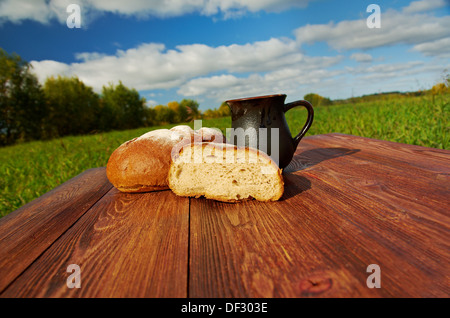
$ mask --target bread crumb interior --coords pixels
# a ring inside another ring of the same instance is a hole
[[[229,200],[240,200],[250,198],[254,198],[258,200],[268,200],[277,195],[280,191],[280,177],[278,174],[278,168],[274,166],[272,162],[266,158],[258,156],[255,160],[248,160],[250,158],[243,156],[245,151],[234,153],[234,160],[230,161],[229,153],[228,155],[225,150],[217,150],[213,153],[209,152],[183,151],[175,162],[171,168],[172,177],[170,182],[173,190],[184,195],[191,196],[198,196],[202,195],[208,197]],[[202,158],[198,158],[199,154]]]

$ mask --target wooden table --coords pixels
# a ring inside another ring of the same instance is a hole
[[[449,297],[450,151],[408,145],[340,134],[308,136],[301,142],[293,162],[285,171],[285,193],[280,201],[267,203],[248,201],[234,204],[175,196],[171,191],[136,194],[119,193],[107,180],[104,168],[90,169],[23,207],[0,219],[0,297],[169,297],[174,298],[271,297],[275,298],[312,297]],[[80,278],[80,288],[69,288],[68,282],[74,284],[73,274]],[[71,264],[79,265],[79,271],[70,269]],[[369,267],[372,263],[379,269]]]

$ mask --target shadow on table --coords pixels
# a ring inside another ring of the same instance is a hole
[[[284,200],[295,196],[304,191],[311,189],[311,181],[307,178],[301,175],[294,174],[294,173],[315,165],[320,163],[323,161],[354,154],[360,151],[360,149],[336,148],[315,148],[317,149],[307,150],[296,156],[294,160],[283,170],[284,184],[284,193],[281,200]]]
[[[290,173],[288,173],[283,175],[284,183],[284,191],[283,195],[280,200],[282,201],[288,199],[297,195],[304,191],[311,189],[311,182],[308,178],[294,174]]]
[[[360,149],[351,149],[339,147],[335,148],[317,148],[305,151],[294,157],[293,161],[284,169],[284,173],[290,173],[302,170],[309,167],[313,166],[323,161],[354,154],[360,151]]]

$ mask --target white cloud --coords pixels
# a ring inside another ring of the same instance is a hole
[[[298,43],[306,43],[325,42],[333,48],[338,50],[361,49],[369,49],[384,46],[403,44],[415,45],[448,37],[450,37],[450,15],[439,17],[423,13],[419,14],[413,14],[391,10],[392,11],[381,12],[381,28],[368,28],[366,24],[366,19],[346,21],[342,21],[336,24],[332,22],[326,24],[308,25],[298,28],[295,33]]]
[[[68,5],[72,3],[80,5],[83,23],[85,24],[100,14],[107,12],[126,16],[147,17],[151,16],[164,17],[170,17],[179,16],[196,12],[202,15],[210,16],[218,14],[222,14],[226,18],[251,12],[266,11],[272,12],[281,11],[293,7],[306,7],[308,3],[314,0],[166,0],[164,1],[158,0],[52,0],[48,1],[44,0],[3,0],[0,4],[0,22],[4,21],[19,22],[27,19],[36,21],[42,23],[49,23],[53,18],[64,24],[68,16],[66,9]]]
[[[238,16],[250,12],[266,11],[271,12],[279,12],[292,7],[306,7],[311,0],[207,0],[202,4],[202,8],[200,11],[205,15],[213,15],[221,13],[226,17],[224,18]]]
[[[359,94],[397,89],[415,77],[421,80],[431,82],[430,78],[450,66],[444,58],[450,51],[450,16],[434,16],[428,13],[416,13],[431,9],[421,2],[422,7],[414,3],[400,11],[382,11],[381,29],[367,29],[365,19],[317,25],[308,25],[295,30],[295,39],[277,38],[239,45],[235,44],[212,47],[204,44],[188,44],[169,49],[158,43],[145,43],[137,47],[126,50],[118,50],[114,55],[106,55],[100,52],[82,52],[75,55],[77,62],[69,64],[52,61],[31,61],[33,68],[42,83],[50,75],[76,76],[99,92],[104,85],[121,81],[127,86],[142,91],[162,89],[176,89],[178,94],[202,100],[206,98],[220,102],[226,99],[274,93],[286,93],[291,98],[301,99],[305,93],[314,92],[333,98],[344,98],[354,87]],[[375,64],[381,57],[369,49],[391,45],[406,44],[411,49],[433,58],[431,62],[405,60],[401,63],[391,63]],[[363,50],[350,55],[350,59],[361,62],[354,67],[343,67],[344,56],[308,56],[302,51],[301,44],[324,41],[337,50]],[[130,0],[125,3],[116,1],[99,1],[95,3],[100,10],[126,14],[135,14],[139,9],[146,15],[144,2]],[[203,8],[203,14],[214,14],[218,12],[238,12],[243,6],[240,1],[228,0],[216,1],[210,0],[210,8]],[[293,1],[246,1],[245,10],[276,9],[275,3],[291,6]],[[172,14],[196,7],[200,0],[185,1],[171,2],[172,7],[163,8]],[[148,105],[154,105],[159,98],[149,98]],[[52,2],[55,6],[64,2]],[[411,90],[417,85],[411,82]],[[433,1],[435,8],[439,1]]]
[[[350,59],[352,59],[358,62],[363,63],[372,62],[373,58],[372,55],[365,53],[353,53],[350,57]]]
[[[440,8],[445,6],[449,4],[444,0],[422,0],[418,1],[414,1],[410,3],[407,7],[403,8],[403,12],[408,13],[413,13],[429,11],[431,10]]]
[[[106,57],[107,55],[102,53],[94,52],[83,52],[81,53],[75,53],[75,59],[80,60],[85,62],[88,61],[93,60],[97,60],[103,57]]]
[[[66,11],[69,4],[76,4],[80,5],[81,12],[82,27],[86,27],[92,19],[102,13],[99,11],[94,9],[90,1],[86,0],[4,0],[0,2],[0,23],[7,21],[15,23],[19,23],[25,20],[30,20],[46,24],[50,23],[52,20],[56,20],[61,23],[65,24],[70,13]]]
[[[425,55],[426,56],[435,56],[446,57],[446,58],[450,57],[450,37],[446,37],[448,38],[445,38],[434,41],[427,42],[415,45],[412,50],[418,51]]]
[[[62,74],[68,76],[76,76],[99,92],[103,85],[121,80],[124,84],[139,90],[162,89],[172,88],[181,85],[191,78],[202,76],[216,72],[242,73],[249,72],[266,72],[302,62],[307,63],[308,59],[299,51],[294,40],[269,39],[269,40],[240,45],[234,45],[213,47],[202,44],[182,45],[176,47],[176,49],[167,50],[163,44],[149,43],[124,51],[119,49],[115,55],[107,55],[96,53],[80,53],[75,56],[82,62],[69,64],[52,61],[32,61],[33,69],[42,83],[50,75]]]
[[[300,88],[325,81],[334,76],[338,75],[342,71],[331,71],[326,68],[336,65],[343,60],[343,56],[329,57],[309,57],[305,56],[303,61],[286,66],[282,68],[278,68],[264,74],[257,73],[253,73],[247,76],[239,77],[229,74],[218,75],[195,78],[190,80],[180,87],[178,93],[182,95],[191,97],[204,96],[219,102],[228,99],[241,97],[262,95],[280,93],[284,93],[295,96],[302,92]],[[296,96],[300,98],[303,96]]]
[[[361,79],[376,79],[383,80],[387,78],[396,77],[401,77],[412,74],[418,72],[415,68],[423,66],[425,63],[422,61],[409,61],[411,62],[397,63],[388,63],[375,65],[368,67],[360,67],[350,70],[351,73],[356,74],[362,74]]]
[[[213,47],[201,44],[182,45],[168,51],[163,44],[149,43],[126,51],[118,50],[114,56],[95,53],[81,53],[76,55],[80,62],[68,64],[48,60],[31,62],[34,71],[42,83],[50,76],[76,76],[99,93],[103,86],[121,81],[127,86],[142,91],[177,88],[179,93],[185,96],[198,96],[202,95],[223,100],[223,95],[232,96],[238,94],[261,93],[265,91],[295,91],[299,85],[317,82],[332,75],[326,69],[337,64],[345,58],[342,56],[326,57],[311,57],[303,54],[294,40],[272,38],[268,40],[245,44]]]
[[[233,75],[227,74],[223,74],[209,77],[203,77],[192,79],[180,88],[178,92],[185,96],[198,96],[203,95],[209,92],[209,94],[217,95],[217,91],[226,88],[231,88],[242,85],[242,80]]]
[[[158,105],[159,103],[155,100],[146,99],[146,106],[148,107],[152,107]]]
[[[30,63],[32,67],[32,71],[36,74],[41,83],[44,83],[47,77],[60,75],[63,76],[71,76],[75,75],[71,71],[69,65],[59,62],[51,60],[44,60],[39,62],[32,61]]]
[[[34,20],[41,23],[47,23],[50,19],[54,17],[53,13],[49,9],[48,5],[45,0],[27,0],[15,1],[9,0],[0,2],[0,22],[7,20],[14,22],[18,22],[25,19],[29,19]]]
[[[394,63],[387,63],[376,65],[368,68],[360,67],[348,72],[355,77],[353,83],[363,89],[365,88],[368,92],[384,92],[398,90],[402,91],[409,90],[428,89],[441,80],[439,76],[443,69],[450,66],[448,63],[444,64],[436,60],[430,62],[418,61],[413,61]]]

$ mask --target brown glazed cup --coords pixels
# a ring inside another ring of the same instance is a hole
[[[312,105],[308,101],[300,100],[285,104],[286,94],[271,95],[236,99],[226,101],[231,110],[232,120],[232,132],[230,138],[235,145],[256,148],[266,153],[283,169],[290,163],[300,141],[304,136],[313,122],[314,112]],[[291,134],[285,118],[285,113],[289,110],[298,106],[302,106],[306,108],[308,112],[308,116],[305,124],[299,133],[293,138]]]

